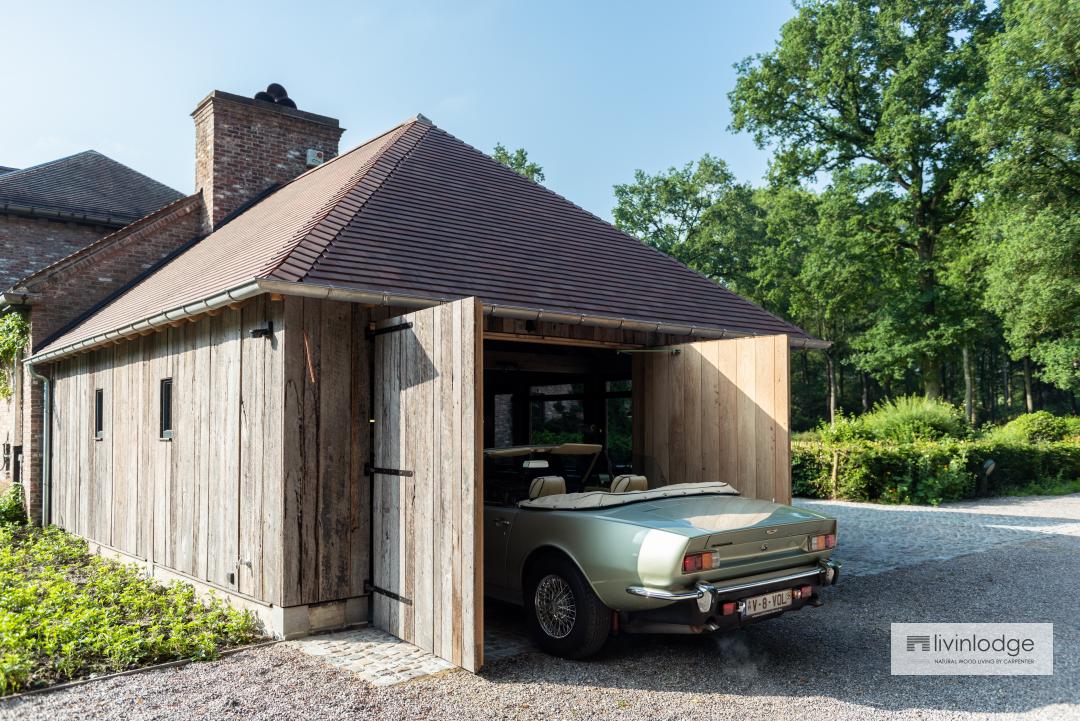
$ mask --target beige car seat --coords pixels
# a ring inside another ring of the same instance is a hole
[[[529,490],[529,500],[541,497],[563,494],[567,493],[565,479],[559,476],[542,476],[536,478],[531,482]]]
[[[644,491],[648,490],[648,485],[647,478],[642,475],[623,474],[615,477],[611,483],[610,492],[615,493],[619,493],[637,491]]]

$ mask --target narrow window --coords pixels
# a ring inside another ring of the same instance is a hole
[[[173,434],[172,399],[173,380],[169,378],[161,380],[160,387],[160,428],[159,437],[163,439],[171,439]]]
[[[103,389],[95,389],[94,421],[95,439],[101,439],[104,435],[104,419],[103,396]]]

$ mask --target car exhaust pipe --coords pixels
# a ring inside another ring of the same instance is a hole
[[[625,633],[642,634],[689,635],[696,635],[715,631],[720,627],[715,623],[710,621],[703,625],[688,625],[671,623],[640,621],[636,620],[623,624],[622,629]]]

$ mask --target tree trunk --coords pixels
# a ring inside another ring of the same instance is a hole
[[[836,411],[836,399],[837,395],[835,365],[830,353],[826,352],[825,355],[827,380],[828,382],[828,411],[830,424],[835,423]]]
[[[928,399],[938,399],[942,397],[943,384],[942,373],[942,364],[940,360],[927,357],[923,364],[923,384],[925,397]]]
[[[962,348],[962,353],[964,384],[964,398],[965,416],[968,422],[972,427],[976,426],[977,422],[974,399],[975,387],[974,370],[971,360],[969,347],[965,345]]]
[[[1032,376],[1030,364],[1030,360],[1027,356],[1023,358],[1023,369],[1025,396],[1025,402],[1026,412],[1030,413],[1034,412],[1034,400],[1032,384]]]
[[[1002,375],[1003,381],[1004,401],[1005,405],[1009,412],[1011,412],[1012,396],[1011,390],[1010,367],[1009,358],[1007,354],[1003,356]]]
[[[993,421],[996,417],[996,393],[994,380],[997,375],[993,372],[994,364],[993,351],[988,351],[986,355],[986,359],[984,376],[986,381],[987,389],[987,402],[986,404],[988,420]]]
[[[866,372],[862,372],[860,375],[861,379],[861,403],[862,413],[868,413],[870,408],[869,391],[869,380]]]
[[[836,364],[837,388],[837,403],[844,398],[844,377],[843,364],[838,363]]]

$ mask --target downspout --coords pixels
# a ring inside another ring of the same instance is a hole
[[[41,527],[46,527],[51,518],[51,385],[48,377],[39,373],[32,364],[26,363],[31,377],[43,382],[43,418],[42,441],[42,474],[41,478],[42,490]]]

